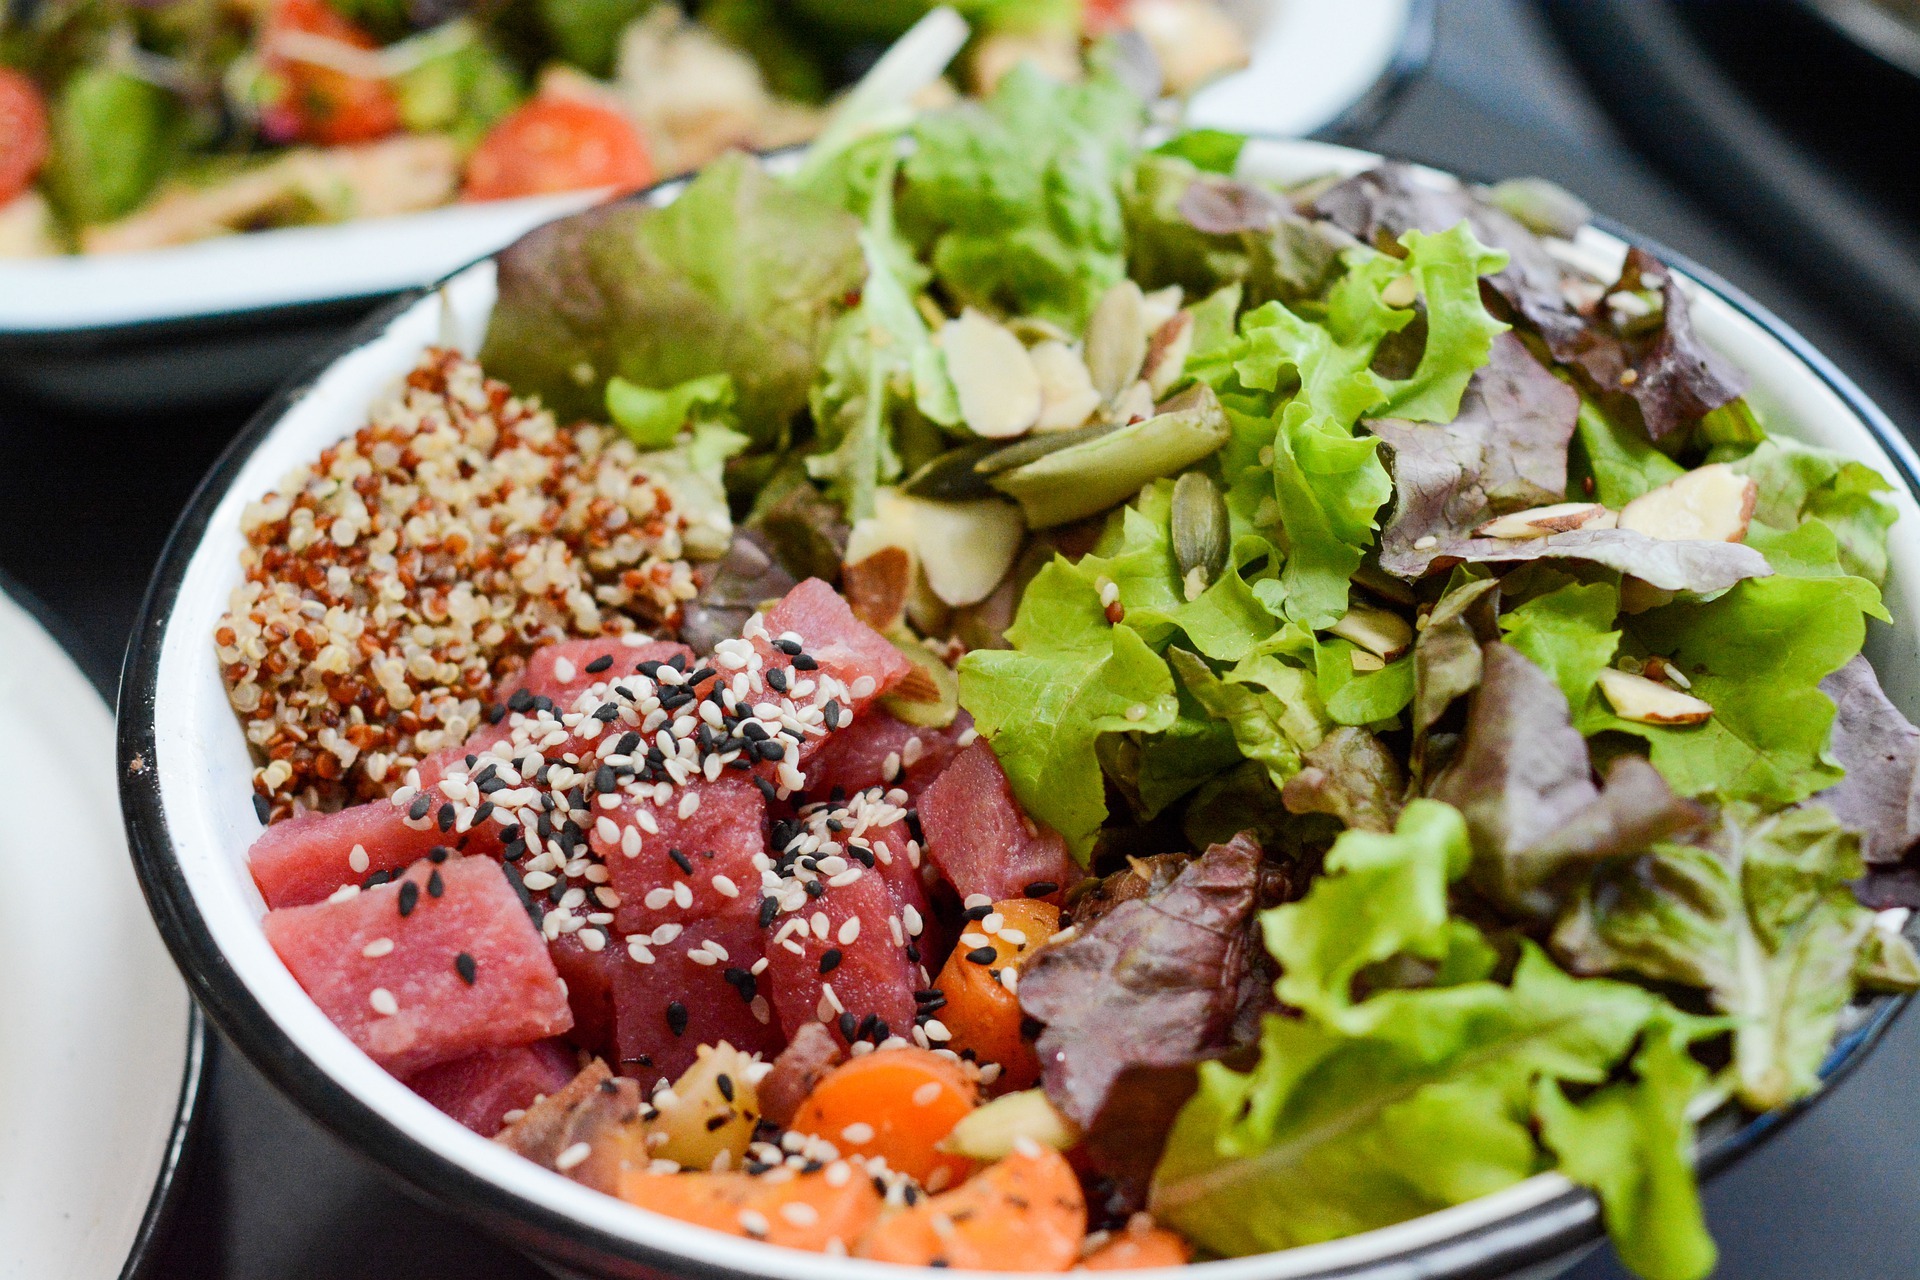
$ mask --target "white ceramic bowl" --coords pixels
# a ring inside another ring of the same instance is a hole
[[[397,383],[429,343],[478,348],[495,296],[494,265],[486,260],[452,276],[439,291],[395,306],[369,323],[348,348],[261,413],[208,478],[173,535],[136,634],[121,693],[121,759],[146,761],[143,772],[123,771],[123,806],[148,894],[176,956],[213,1019],[264,1072],[323,1124],[424,1191],[540,1255],[597,1275],[671,1274],[816,1280],[924,1276],[898,1267],[793,1252],[711,1233],[637,1210],[533,1165],[462,1128],[372,1063],[305,996],[260,932],[263,904],[245,870],[245,854],[256,833],[247,745],[226,699],[209,640],[239,574],[240,511],[294,467],[361,425],[371,400]],[[1866,460],[1895,481],[1902,519],[1893,531],[1886,601],[1897,625],[1875,628],[1868,649],[1891,697],[1913,716],[1920,708],[1920,513],[1913,497],[1920,463],[1884,416],[1799,337],[1730,288],[1677,263],[1691,280],[1700,335],[1752,375],[1752,399],[1774,430]],[[1346,1240],[1185,1269],[1184,1280],[1282,1280],[1301,1277],[1431,1278],[1548,1275],[1601,1235],[1595,1201],[1557,1175],[1542,1175],[1469,1204]],[[1283,180],[1358,171],[1378,157],[1323,144],[1259,142],[1247,148],[1242,171]],[[1782,1122],[1775,1116],[1742,1125],[1729,1117],[1710,1127],[1699,1158],[1708,1173],[1731,1161]],[[1884,1000],[1858,1008],[1828,1066],[1836,1072],[1856,1061],[1899,1006]],[[1611,280],[1626,249],[1622,238],[1590,228],[1572,248],[1584,266]]]

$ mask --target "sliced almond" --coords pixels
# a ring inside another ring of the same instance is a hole
[[[1024,345],[1006,328],[971,308],[942,328],[940,342],[966,427],[979,436],[991,439],[1016,437],[1034,426],[1042,410],[1041,379]]]
[[[1698,698],[1644,676],[1610,668],[1600,672],[1598,682],[1600,690],[1617,715],[1622,719],[1638,723],[1666,725],[1689,725],[1703,723],[1714,714],[1711,705]]]
[[[1138,380],[1148,352],[1148,331],[1145,321],[1145,299],[1138,285],[1130,280],[1122,280],[1107,290],[1088,321],[1085,356],[1093,385],[1106,403],[1115,400]]]
[[[1695,469],[1627,503],[1620,513],[1618,526],[1658,539],[1739,542],[1745,538],[1757,500],[1757,485],[1752,478],[1738,474],[1725,464],[1712,464]]]
[[[967,502],[937,502],[901,497],[910,515],[920,568],[932,593],[947,606],[960,607],[975,604],[989,596],[1011,567],[1025,538],[1025,524],[1015,504],[998,498]]]
[[[1332,634],[1348,640],[1385,662],[1392,661],[1403,655],[1413,643],[1414,633],[1410,624],[1398,615],[1388,611],[1364,606],[1354,606],[1330,628]]]
[[[1142,375],[1157,399],[1165,395],[1183,376],[1194,338],[1194,320],[1190,311],[1178,311],[1157,329],[1150,340]]]
[[[1359,673],[1367,673],[1382,670],[1386,667],[1388,661],[1380,656],[1362,649],[1356,649],[1350,652],[1351,669]]]
[[[897,546],[884,546],[859,561],[845,564],[842,571],[842,590],[854,615],[874,629],[884,630],[896,625],[903,619],[908,598],[914,579],[914,566],[909,551]]]
[[[1041,432],[1068,430],[1083,426],[1102,404],[1102,398],[1094,386],[1085,362],[1075,350],[1062,341],[1042,341],[1028,352],[1039,377],[1042,390],[1042,410],[1034,428]]]
[[[1515,512],[1485,522],[1473,530],[1474,535],[1509,540],[1526,540],[1584,528],[1614,528],[1616,514],[1602,504],[1573,502],[1548,505]]]
[[[1136,381],[1109,405],[1105,417],[1121,425],[1153,417],[1157,412],[1156,399],[1149,384],[1144,381]]]
[[[1173,285],[1153,292],[1143,294],[1142,319],[1143,331],[1150,337],[1180,310],[1184,299],[1184,291],[1179,285]]]

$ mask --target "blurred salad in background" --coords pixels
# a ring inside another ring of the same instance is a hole
[[[805,141],[819,130],[838,91],[861,75],[884,47],[933,7],[919,0],[244,0],[7,0],[0,4],[0,257],[151,250],[235,232],[408,213],[463,200],[491,200],[586,189],[630,190],[700,166],[730,148],[769,148]],[[1015,64],[1031,60],[1058,77],[1077,78],[1096,43],[1125,33],[1136,56],[1175,95],[1245,63],[1260,5],[1228,0],[960,0],[975,35],[952,75],[926,92],[933,101],[991,89]]]

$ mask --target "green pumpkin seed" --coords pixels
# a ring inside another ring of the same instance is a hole
[[[985,478],[976,469],[976,463],[1008,447],[994,441],[982,440],[968,443],[936,456],[918,469],[901,486],[901,491],[911,496],[940,501],[969,501],[995,496],[995,492]]]
[[[1208,476],[1199,471],[1190,471],[1178,477],[1172,494],[1171,535],[1177,562],[1183,579],[1199,571],[1202,585],[1209,585],[1219,577],[1227,565],[1231,535],[1229,513],[1224,497]]]
[[[1057,451],[1102,437],[1119,429],[1115,424],[1097,423],[1084,427],[1062,431],[1034,434],[1014,444],[1001,446],[990,451],[973,465],[975,472],[982,477],[989,477],[1035,461]]]

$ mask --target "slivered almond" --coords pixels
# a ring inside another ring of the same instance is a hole
[[[1412,644],[1414,636],[1412,627],[1396,613],[1364,606],[1354,606],[1330,628],[1331,633],[1348,640],[1385,662],[1392,661],[1403,655]]]
[[[1035,425],[1043,408],[1041,379],[1025,347],[1008,329],[969,307],[960,318],[949,322],[941,331],[940,342],[966,427],[982,438],[999,439],[1019,436]]]
[[[1632,722],[1662,725],[1691,725],[1706,722],[1713,714],[1712,706],[1698,698],[1644,676],[1610,668],[1599,673],[1598,684],[1603,695],[1619,717]]]
[[[896,546],[885,546],[859,561],[842,566],[842,590],[854,615],[877,630],[885,631],[902,621],[914,576],[912,559],[906,549]]]
[[[890,691],[892,696],[911,702],[932,702],[938,699],[942,692],[935,678],[923,667],[914,664]]]
[[[1385,658],[1362,649],[1355,649],[1350,654],[1350,663],[1354,672],[1365,673],[1383,670],[1388,663]]]
[[[1127,391],[1138,379],[1148,353],[1148,334],[1144,314],[1145,300],[1139,286],[1130,280],[1121,280],[1106,291],[1089,319],[1085,347],[1085,357],[1093,385],[1105,401],[1111,402]]]
[[[1555,504],[1528,509],[1497,517],[1478,526],[1473,531],[1474,535],[1509,540],[1526,540],[1584,528],[1615,528],[1616,514],[1601,504],[1576,502]]]
[[[1191,312],[1179,311],[1156,330],[1150,341],[1142,375],[1156,399],[1164,396],[1182,377],[1192,348],[1194,336],[1194,321]]]
[[[1029,355],[1039,376],[1042,390],[1042,409],[1034,429],[1043,432],[1075,429],[1083,425],[1101,406],[1102,398],[1094,386],[1085,362],[1079,354],[1063,341],[1041,341],[1030,350]]]
[[[965,502],[944,502],[900,497],[913,531],[921,571],[931,592],[949,607],[964,607],[984,600],[1007,574],[1025,539],[1025,526],[1019,510],[1013,503],[997,498]]]
[[[1180,310],[1184,299],[1184,292],[1181,286],[1174,285],[1143,295],[1142,318],[1143,330],[1149,337],[1156,332]]]
[[[1157,411],[1156,401],[1151,388],[1145,381],[1137,381],[1109,405],[1105,417],[1121,425],[1156,416]]]
[[[1745,538],[1757,500],[1757,484],[1751,477],[1739,475],[1727,464],[1710,464],[1689,472],[1627,503],[1620,512],[1619,527],[1659,539],[1740,542]]]

